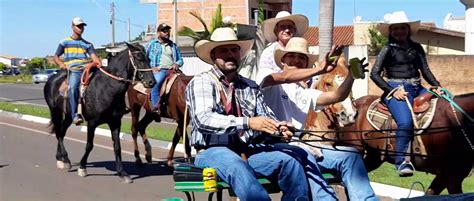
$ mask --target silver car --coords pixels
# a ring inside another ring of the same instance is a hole
[[[38,73],[33,75],[32,78],[32,82],[36,84],[43,83],[45,83],[48,79],[51,76],[55,74],[59,73],[60,69],[47,69],[43,71],[41,71]]]

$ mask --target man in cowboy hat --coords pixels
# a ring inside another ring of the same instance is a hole
[[[265,144],[249,145],[258,137],[264,137],[274,133],[281,133],[285,139],[291,138],[292,134],[289,130],[286,122],[278,122],[273,113],[264,103],[258,85],[254,82],[239,75],[237,70],[239,65],[239,61],[251,48],[254,40],[238,40],[234,31],[230,28],[218,28],[212,34],[209,40],[198,41],[195,45],[195,52],[201,60],[214,66],[211,70],[194,77],[186,88],[186,103],[189,108],[192,125],[192,134],[191,143],[198,151],[194,163],[199,166],[215,168],[220,178],[229,183],[238,197],[242,200],[270,200],[269,196],[257,180],[256,174],[278,180],[279,185],[283,192],[282,200],[307,200],[309,191],[303,167],[296,159],[280,151],[275,151],[273,147]]]
[[[304,38],[294,37],[289,40],[284,49],[277,49],[275,53],[274,59],[277,65],[282,70],[273,72],[265,71],[259,71],[257,81],[260,85],[264,94],[265,103],[276,113],[277,118],[288,120],[299,129],[304,129],[304,123],[309,109],[316,110],[322,106],[333,104],[342,101],[349,95],[354,79],[350,72],[335,92],[324,92],[314,89],[309,89],[296,81],[311,79],[312,76],[332,71],[338,62],[339,56],[342,52],[344,46],[338,46],[326,55],[325,59],[319,67],[312,68],[319,55],[308,53],[308,43]],[[305,149],[313,151],[310,158],[316,165],[325,169],[339,172],[347,189],[350,200],[377,200],[374,192],[370,185],[368,176],[361,156],[356,153],[357,149],[343,146],[337,146],[337,151],[332,147],[328,146],[323,149],[304,147]],[[308,176],[312,194],[312,198],[316,200],[332,200],[336,199],[332,188],[324,182],[321,175]],[[329,56],[337,56],[335,60],[331,62]],[[297,77],[297,79],[289,78],[291,77]],[[298,144],[303,147],[304,144]],[[316,146],[324,146],[320,144]]]
[[[386,103],[392,116],[397,124],[396,139],[396,148],[395,165],[400,176],[412,176],[415,170],[413,165],[408,158],[405,157],[410,141],[413,136],[414,123],[412,118],[412,114],[406,101],[412,104],[415,97],[428,91],[421,85],[420,73],[427,82],[432,86],[432,90],[439,94],[441,86],[429,68],[425,53],[423,48],[419,43],[412,41],[411,36],[417,33],[420,26],[420,21],[409,21],[404,11],[397,11],[385,16],[385,23],[378,24],[378,29],[383,36],[388,37],[388,44],[382,48],[372,69],[370,77],[374,83],[384,91],[381,99]],[[381,75],[383,71],[388,79],[384,80]]]
[[[77,111],[80,94],[79,95],[80,79],[85,65],[91,62],[91,58],[96,65],[101,66],[101,62],[95,51],[93,44],[81,37],[87,25],[81,17],[74,17],[71,24],[72,32],[72,36],[63,39],[58,46],[54,58],[55,63],[62,69],[68,69],[68,82],[69,88],[68,93],[70,110],[74,124],[79,125],[83,122],[83,116]],[[60,57],[62,54],[64,61],[62,61]]]
[[[165,23],[161,23],[157,29],[157,35],[156,39],[149,42],[145,47],[147,56],[150,61],[150,66],[152,67],[154,76],[156,83],[153,87],[151,91],[151,101],[155,112],[159,114],[160,112],[159,104],[160,100],[160,91],[163,84],[168,74],[168,70],[176,70],[183,65],[183,59],[181,55],[179,47],[175,43],[169,39],[170,35],[170,31],[171,27]]]

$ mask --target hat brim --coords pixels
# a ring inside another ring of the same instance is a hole
[[[306,55],[308,58],[308,64],[307,68],[309,68],[313,67],[313,66],[318,59],[319,55],[306,53],[307,52],[297,51],[287,51],[279,49],[276,49],[274,55],[275,62],[277,65],[278,66],[283,69],[283,64],[282,59],[284,56],[286,54],[291,52],[292,53],[298,53]]]
[[[75,24],[73,22],[74,26],[78,26],[82,25],[87,26],[87,25],[88,24],[84,23]]]
[[[409,22],[391,23],[381,23],[377,25],[377,29],[378,29],[382,36],[387,37],[389,36],[389,28],[391,25],[398,24],[408,24],[410,27],[410,35],[412,36],[416,34],[419,30],[421,22],[419,21],[413,21]]]
[[[223,41],[219,41],[201,40],[196,43],[194,47],[196,54],[201,60],[209,64],[213,65],[215,63],[214,62],[211,58],[210,53],[213,49],[219,46],[226,45],[236,45],[240,46],[240,59],[244,58],[252,48],[254,42],[253,38],[248,40],[237,40]]]
[[[306,16],[299,14],[295,14],[297,15],[292,15],[284,17],[278,18],[273,18],[265,20],[262,24],[262,28],[265,39],[269,42],[273,42],[277,40],[277,37],[274,32],[274,29],[277,23],[286,20],[290,20],[294,22],[296,26],[296,32],[295,36],[301,36],[307,31],[308,27],[308,19]]]

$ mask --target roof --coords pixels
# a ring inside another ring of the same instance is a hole
[[[336,45],[350,45],[354,44],[354,28],[351,24],[347,26],[335,26],[333,30],[333,44]],[[319,27],[311,26],[310,26],[307,31],[303,36],[308,42],[310,47],[311,46],[315,46],[319,45]]]
[[[428,26],[424,24],[423,23],[420,27],[420,31],[426,31],[440,34],[447,35],[451,36],[464,38],[466,33],[462,32],[451,30],[441,28],[432,26]]]

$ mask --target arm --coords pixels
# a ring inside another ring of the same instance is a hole
[[[92,62],[97,64],[97,67],[102,67],[102,63],[100,58],[97,55],[94,47],[92,43],[90,43],[90,45],[87,50],[87,51],[90,56],[92,60]]]
[[[183,66],[184,63],[183,60],[180,50],[176,44],[174,44],[175,48],[175,53],[176,57],[175,62],[173,65],[177,65],[175,67],[177,68]]]
[[[370,77],[374,83],[386,93],[388,93],[394,89],[393,87],[389,86],[387,82],[381,77],[382,69],[387,56],[388,56],[389,51],[389,47],[385,46],[380,52],[378,56],[370,74]]]
[[[441,86],[439,82],[438,82],[433,74],[429,68],[428,63],[426,59],[426,55],[423,49],[420,44],[417,44],[418,54],[421,63],[421,67],[420,70],[423,77],[431,86],[435,86],[437,87]]]
[[[60,59],[60,57],[64,52],[64,47],[61,42],[58,46],[58,47],[55,54],[54,59],[53,59],[56,64],[62,69],[67,69],[67,67],[64,62]]]
[[[218,113],[218,109],[214,106],[220,104],[219,93],[216,87],[210,80],[202,76],[197,76],[188,85],[186,91],[186,101],[188,105],[192,124],[202,133],[222,135],[223,134],[235,134],[240,131],[249,129],[249,117],[236,117],[232,115],[226,115]]]

